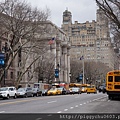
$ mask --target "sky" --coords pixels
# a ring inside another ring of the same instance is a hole
[[[62,22],[63,18],[62,15],[63,17],[63,13],[67,8],[72,14],[72,23],[74,23],[74,21],[78,21],[79,23],[83,23],[87,21],[97,20],[96,19],[96,11],[97,7],[95,1],[96,0],[26,0],[28,4],[29,3],[34,7],[36,7],[40,9],[44,9],[45,11],[46,7],[50,9],[51,13],[50,18],[49,18],[51,22],[58,26],[59,27],[61,27]]]

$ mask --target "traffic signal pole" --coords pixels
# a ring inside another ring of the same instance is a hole
[[[84,58],[82,59],[83,65],[83,85],[85,83],[84,78]]]

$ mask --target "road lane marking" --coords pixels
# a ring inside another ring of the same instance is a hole
[[[78,107],[78,105],[77,105],[74,107]]]
[[[78,96],[74,98],[79,98],[79,96]]]
[[[64,109],[64,111],[67,111],[69,109]]]
[[[75,107],[70,107],[70,109],[73,109]]]
[[[49,103],[53,103],[58,101],[49,101],[51,102],[46,102]]]
[[[40,98],[36,99],[31,99],[29,98],[26,100],[27,99],[23,100],[23,99],[16,101],[3,103],[0,103],[0,107],[2,105],[12,104],[25,102],[36,100],[37,100]]]
[[[4,113],[6,111],[0,111],[0,113]]]
[[[82,103],[85,104],[87,103]]]
[[[63,111],[59,111],[56,113],[61,113]]]
[[[41,120],[43,118],[38,118],[35,120]]]
[[[82,105],[81,103],[80,105]]]

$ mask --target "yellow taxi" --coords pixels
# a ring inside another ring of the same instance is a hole
[[[82,87],[81,90],[82,93],[86,93],[87,91],[87,87]]]
[[[52,89],[48,90],[47,95],[60,95],[61,94],[61,90],[60,90],[57,88],[53,88],[55,87],[51,88]]]
[[[87,94],[93,93],[97,93],[97,89],[96,89],[95,85],[91,85],[87,87]]]

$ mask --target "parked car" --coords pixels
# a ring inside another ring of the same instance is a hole
[[[91,85],[87,87],[87,94],[93,93],[97,93],[97,89],[96,89],[95,85]]]
[[[42,90],[41,90],[38,88],[34,88],[32,89],[33,91],[33,96],[39,97],[37,96],[42,96]]]
[[[0,97],[4,99],[6,98],[9,99],[11,97],[15,98],[16,100],[17,96],[17,92],[15,87],[1,87],[0,90]]]
[[[60,95],[61,94],[61,90],[60,90],[57,88],[50,88],[52,89],[48,90],[47,95]]]
[[[42,92],[42,96],[47,96],[48,89],[43,89]]]
[[[74,87],[70,88],[70,94],[81,94],[81,89],[78,87]]]
[[[66,89],[64,87],[61,87],[57,89],[60,90],[62,95],[66,95],[67,93]]]
[[[106,86],[105,85],[101,85],[98,87],[98,91],[101,92],[105,93],[106,91]]]
[[[106,93],[106,86],[104,86],[102,90],[103,93]]]
[[[31,97],[29,96],[33,97],[33,91],[31,87],[28,87],[24,88],[19,88],[17,91],[17,96],[20,97]]]

